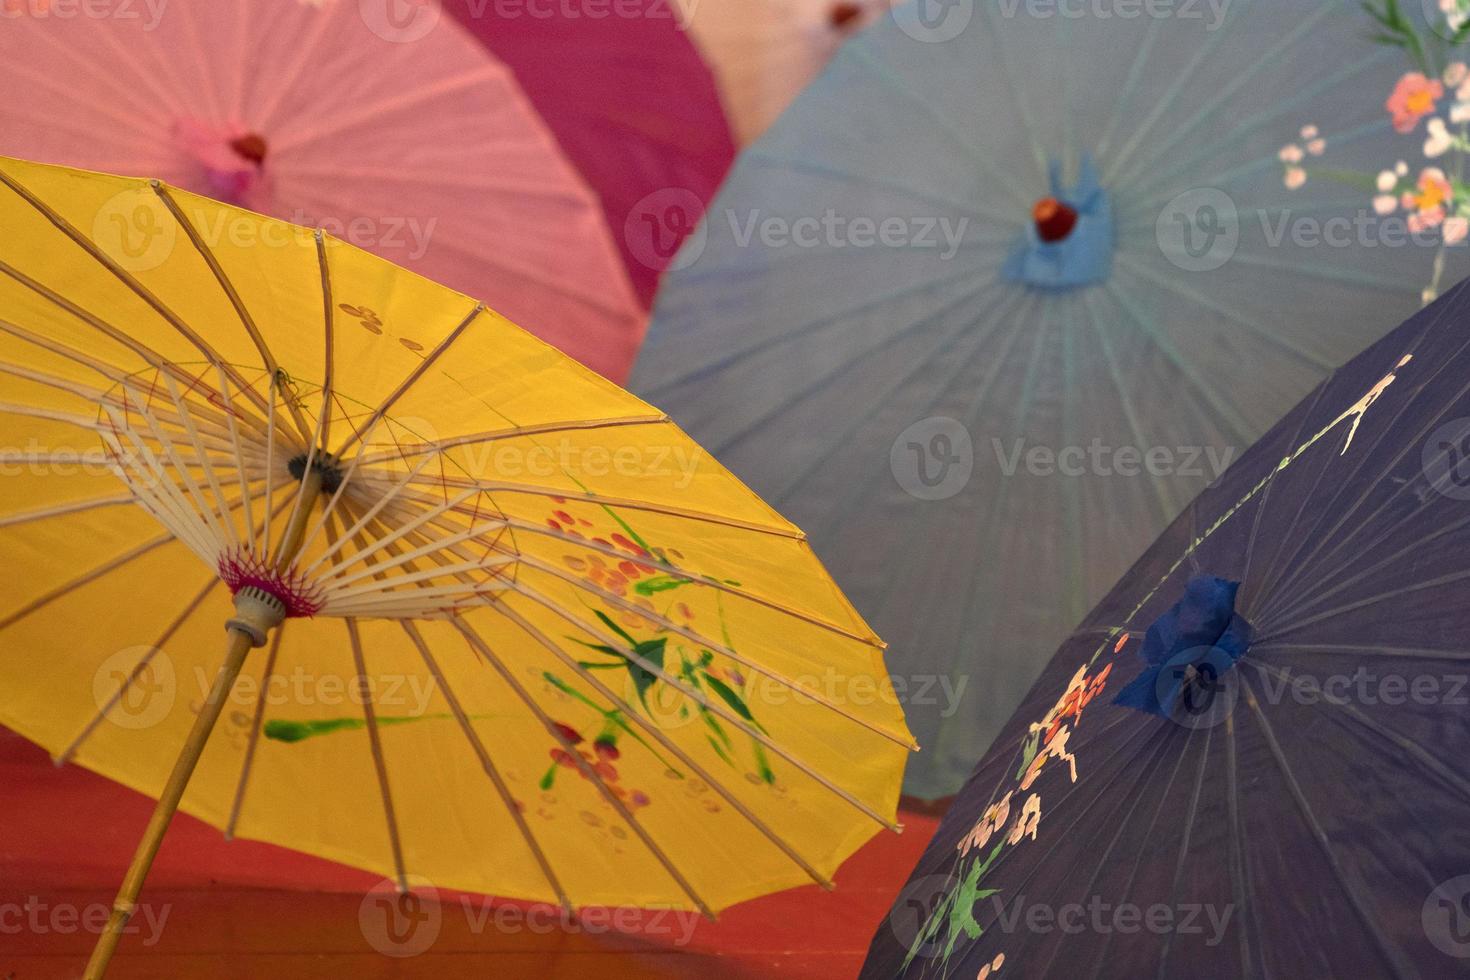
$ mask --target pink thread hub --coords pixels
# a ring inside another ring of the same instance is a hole
[[[246,587],[254,587],[272,595],[285,606],[287,618],[310,618],[321,610],[323,603],[316,586],[298,574],[284,575],[275,569],[273,565],[250,553],[233,552],[221,558],[219,564],[219,575],[234,596]]]

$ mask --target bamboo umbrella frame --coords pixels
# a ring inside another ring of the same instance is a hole
[[[102,383],[94,387],[18,364],[0,362],[0,373],[67,392],[96,406],[95,418],[0,401],[0,413],[64,423],[99,435],[108,468],[128,491],[3,517],[0,527],[135,502],[168,531],[74,579],[0,620],[1,629],[169,542],[178,541],[217,571],[168,626],[154,649],[160,648],[222,582],[235,590],[235,616],[227,621],[224,657],[159,799],[85,971],[89,980],[103,977],[135,908],[146,876],[249,652],[265,647],[268,677],[292,615],[339,617],[360,678],[367,672],[358,619],[395,619],[405,632],[560,903],[570,913],[574,905],[416,622],[448,619],[475,656],[499,677],[563,750],[697,909],[713,918],[709,905],[635,814],[586,761],[511,670],[493,641],[459,614],[472,609],[493,609],[508,630],[529,637],[698,777],[816,883],[830,889],[830,880],[679,745],[517,610],[496,599],[507,592],[548,611],[576,632],[614,651],[784,760],[881,827],[902,829],[734,711],[515,574],[519,568],[535,569],[666,632],[684,637],[908,749],[918,749],[911,737],[865,718],[828,695],[649,608],[644,608],[515,547],[515,535],[539,535],[572,542],[563,532],[503,513],[493,502],[496,495],[560,496],[775,537],[800,538],[799,532],[690,508],[447,473],[428,474],[450,449],[531,435],[626,426],[673,425],[663,414],[503,429],[381,450],[373,442],[398,401],[486,311],[478,303],[363,420],[335,409],[332,277],[324,235],[315,233],[321,279],[326,367],[317,392],[296,395],[224,268],[163,183],[149,184],[209,269],[259,352],[259,364],[247,367],[226,362],[201,334],[18,180],[0,170],[0,184],[22,198],[192,343],[204,366],[173,363],[119,328],[2,261],[0,274],[137,355],[149,369],[131,373],[0,317],[0,332],[95,372]],[[727,581],[650,556],[646,563],[663,574],[704,585],[839,636],[882,649],[881,640]],[[363,697],[363,709],[401,891],[409,889],[372,698]],[[264,715],[264,698],[256,708],[225,834],[232,837],[248,788]],[[144,659],[57,758],[69,760],[148,665]],[[595,552],[602,546],[579,538],[576,545]]]

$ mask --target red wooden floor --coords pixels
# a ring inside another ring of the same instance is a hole
[[[587,922],[570,926],[551,920],[545,912],[467,896],[445,895],[432,907],[395,908],[366,893],[376,877],[262,844],[223,841],[218,831],[186,816],[175,821],[150,879],[134,934],[125,939],[110,977],[339,978],[481,977],[614,980],[698,975],[704,980],[785,975],[818,979],[855,977],[866,946],[938,822],[933,814],[905,810],[903,836],[883,833],[836,874],[837,890],[829,894],[810,886],[728,909],[717,923],[628,910],[593,912]],[[151,801],[85,771],[53,767],[43,752],[0,729],[0,980],[48,980],[78,975],[151,806]]]

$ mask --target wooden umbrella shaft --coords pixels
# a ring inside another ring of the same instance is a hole
[[[84,976],[88,980],[101,980],[120,939],[134,912],[144,881],[212,731],[247,657],[253,646],[252,638],[242,631],[230,630],[227,654],[147,826],[115,901],[106,927],[94,949]]]
[[[244,629],[231,627],[226,655],[150,819],[114,903],[108,922],[93,951],[84,975],[85,980],[101,980],[136,907],[138,897],[170,823],[177,810],[210,736],[256,639]],[[304,476],[290,526],[284,536],[277,560],[279,568],[288,565],[302,547],[308,518],[322,491],[321,472],[309,471]]]

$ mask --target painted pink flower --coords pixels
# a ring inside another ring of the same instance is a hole
[[[1416,211],[1409,219],[1409,230],[1415,233],[1439,226],[1445,219],[1447,207],[1451,201],[1453,190],[1442,169],[1430,166],[1421,172],[1417,186],[1417,191],[1404,194],[1405,207]]]
[[[1459,216],[1452,216],[1444,220],[1442,228],[1443,242],[1448,245],[1454,245],[1466,240],[1470,235],[1470,219]]]
[[[1395,129],[1402,134],[1413,130],[1420,120],[1434,111],[1436,101],[1444,95],[1444,84],[1438,80],[1431,80],[1420,72],[1410,72],[1401,77],[1385,105],[1392,117]]]

